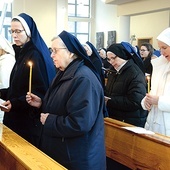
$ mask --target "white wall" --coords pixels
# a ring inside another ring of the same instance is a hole
[[[153,40],[153,44],[154,48],[158,49],[157,42],[156,38],[159,34],[161,32],[166,28],[169,26],[169,10],[166,11],[158,12],[147,14],[139,15],[135,16],[131,16],[130,19],[130,34],[132,35],[136,35],[136,38],[144,38],[151,37]],[[133,45],[137,45],[137,40],[133,42]]]
[[[170,0],[138,0],[134,1],[130,3],[125,3],[121,5],[118,6],[118,16],[127,15],[134,15],[143,14],[159,11],[166,10],[170,8]]]
[[[158,11],[153,9],[157,9],[158,3],[160,7],[164,8],[165,4],[168,4],[169,0],[164,0],[160,1],[156,0],[151,0],[144,3],[144,1],[140,1],[136,3],[125,4],[120,6],[106,4],[101,0],[92,0],[92,5],[94,6],[94,10],[92,12],[92,25],[91,38],[90,40],[95,46],[96,42],[96,32],[104,32],[104,46],[107,46],[108,35],[108,31],[112,31],[116,30],[116,35],[117,33],[116,40],[117,42],[124,41],[130,41],[130,35],[135,34],[137,38],[153,37],[153,46],[157,49],[157,43],[156,38],[159,33],[164,29],[170,25],[170,16],[169,12],[170,10],[166,9],[162,9],[161,8],[162,12]],[[51,38],[56,35],[60,33],[63,29],[67,30],[67,4],[67,0],[49,0],[51,1],[43,0],[13,0],[13,16],[17,15],[22,12],[26,12],[33,17],[41,34],[48,46],[52,45],[51,44]],[[148,12],[150,6],[153,12],[148,14],[144,13],[145,7]],[[133,14],[137,11],[143,12],[143,14]],[[124,13],[125,16],[118,16],[117,14]],[[163,6],[161,5],[162,1],[165,2]],[[65,13],[63,8],[64,6],[66,9]],[[156,5],[152,3],[155,1]],[[118,13],[117,13],[117,9],[119,9]],[[144,6],[147,5],[147,8]],[[149,2],[153,2],[149,4]],[[128,15],[126,15],[128,11]],[[132,8],[135,7],[135,9]]]
[[[107,46],[108,32],[109,31],[114,31],[118,29],[118,22],[119,18],[117,16],[117,6],[113,5],[110,5],[106,4],[100,0],[96,0],[96,4],[95,19],[95,24],[94,22],[96,29],[95,27],[95,32],[104,32],[104,41],[105,47]],[[94,36],[97,34],[93,34]],[[117,31],[116,32],[117,34]]]
[[[129,42],[130,40],[130,17],[128,16],[120,16],[118,22],[117,37],[117,43],[124,41]]]
[[[67,28],[66,25],[67,25],[65,21],[66,21],[67,15],[66,11],[63,10],[63,7],[65,7],[67,3],[67,0],[49,0],[51,1],[43,0],[14,0],[13,3],[13,16],[17,15],[20,13],[24,12],[32,16],[37,25],[39,31],[41,35],[49,47],[51,44],[51,39],[55,36],[59,34],[62,30]]]
[[[35,0],[37,1],[29,0],[14,0],[13,3],[13,16],[17,15],[22,12],[23,12],[27,13],[33,17],[41,34],[48,46],[52,45],[51,44],[51,38],[56,35],[60,33],[63,29],[67,30],[67,0],[50,0],[49,2],[45,0]],[[92,0],[92,4],[94,8],[92,12],[92,20],[91,18],[92,23],[91,38],[90,40],[95,46],[96,42],[96,32],[104,32],[104,46],[107,47],[108,33],[108,31],[112,31],[116,30],[116,39],[118,42],[125,39],[122,37],[126,37],[127,39],[127,33],[129,36],[129,24],[126,28],[126,31],[122,30],[123,29],[126,22],[122,22],[124,19],[124,17],[117,17],[117,6],[115,5],[109,5],[100,0]],[[123,24],[123,27],[119,26]]]

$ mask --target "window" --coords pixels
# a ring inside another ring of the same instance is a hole
[[[89,18],[90,16],[90,0],[68,0],[68,16],[71,17],[76,17]]]
[[[0,33],[5,37],[11,42],[12,40],[10,32],[9,34],[10,27],[12,16],[12,7],[11,3],[7,3],[4,1],[5,2],[1,1],[0,2]]]
[[[81,43],[86,43],[84,42],[89,41],[90,28],[91,24],[91,12],[90,14],[91,8],[91,3],[90,5],[91,0],[68,0],[68,31],[77,37]]]

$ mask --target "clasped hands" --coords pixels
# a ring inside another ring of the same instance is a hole
[[[159,96],[152,95],[147,93],[145,97],[144,104],[146,109],[149,111],[151,110],[152,105],[158,105]]]
[[[42,104],[42,102],[41,98],[36,95],[32,94],[34,93],[29,93],[29,91],[26,96],[26,100],[28,103],[30,105],[37,108],[40,108]],[[44,114],[46,113],[41,113],[40,118],[41,123],[44,125],[47,118],[48,117],[49,113]]]

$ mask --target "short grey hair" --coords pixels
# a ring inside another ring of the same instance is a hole
[[[65,44],[59,36],[54,36],[56,37],[53,37],[51,41],[53,41],[57,39],[60,39],[60,42],[59,42],[62,47],[67,48]]]

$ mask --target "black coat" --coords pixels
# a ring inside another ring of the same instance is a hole
[[[106,157],[105,153],[104,134],[104,122],[103,118],[104,96],[101,84],[100,83],[97,78],[91,70],[80,61],[73,61],[66,69],[63,74],[59,71],[52,85],[49,89],[47,93],[43,102],[43,113],[50,113],[46,120],[44,125],[40,150],[41,148],[44,152],[70,170],[105,170],[106,167],[105,162]]]
[[[143,60],[145,71],[145,73],[147,73],[151,75],[152,75],[152,68],[153,70],[151,62],[151,57],[148,57],[144,60]]]
[[[30,68],[27,61],[32,61],[33,65],[32,78],[32,92],[37,95],[43,98],[48,88],[48,81],[45,63],[41,55],[33,45],[30,40],[23,48],[18,47],[14,45],[15,54],[16,58],[16,62],[10,76],[10,85],[8,89],[0,89],[1,94],[1,98],[5,100],[10,100],[12,107],[10,111],[4,114],[4,118],[3,123],[11,129],[27,140],[33,144],[37,146],[41,128],[40,115],[36,113],[36,109],[30,106],[26,101],[26,94],[29,89],[29,72]]]
[[[113,71],[108,76],[108,81],[106,86],[105,95],[112,98],[110,99],[112,100],[108,100],[107,104],[108,114],[109,112],[109,117],[132,124],[136,126],[144,127],[147,115],[147,112],[142,109],[141,105],[141,101],[144,97],[146,94],[146,83],[144,74],[132,60],[129,60],[121,69],[118,73]]]

